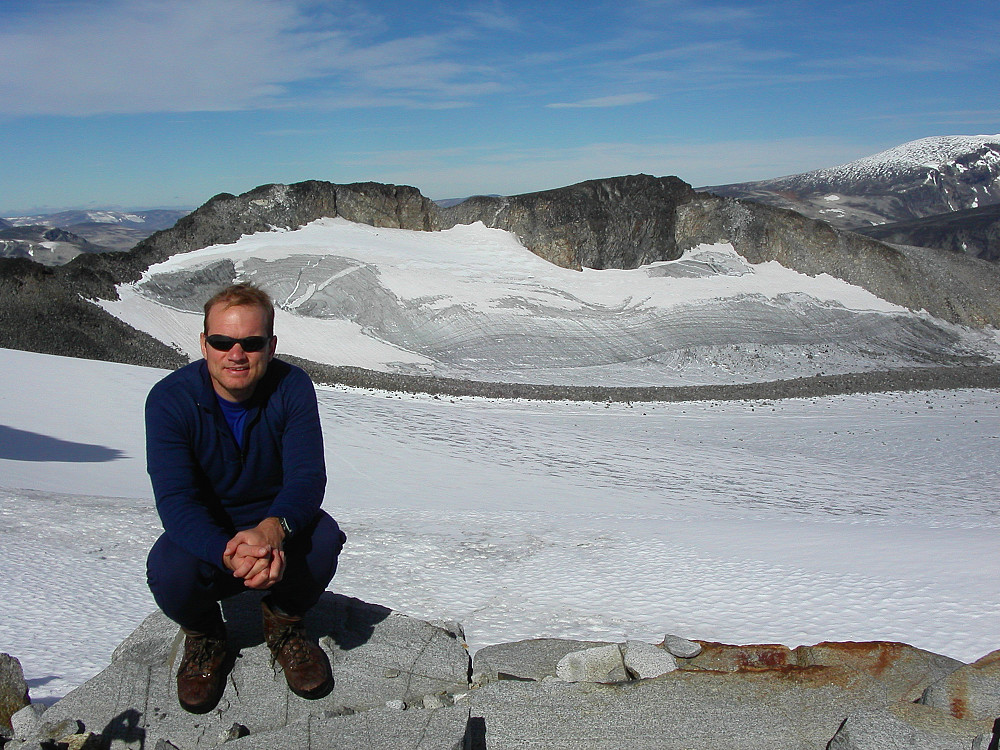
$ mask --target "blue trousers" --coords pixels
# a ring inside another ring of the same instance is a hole
[[[218,602],[246,590],[242,580],[234,577],[229,570],[208,563],[189,553],[163,534],[154,544],[147,558],[147,581],[156,602],[165,615],[187,630],[204,633],[215,632],[222,624],[222,615]],[[335,574],[339,556],[346,538],[333,518],[321,511],[310,525],[296,534],[285,544],[286,566],[282,580],[268,590],[272,604],[291,615],[303,615],[317,602]]]

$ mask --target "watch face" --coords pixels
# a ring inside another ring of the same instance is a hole
[[[281,526],[287,535],[291,535],[291,529],[289,524],[286,518],[280,516],[279,521]]]

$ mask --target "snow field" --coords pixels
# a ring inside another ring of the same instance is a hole
[[[329,479],[325,506],[350,537],[331,589],[421,617],[462,621],[472,650],[491,643],[542,636],[658,642],[666,633],[731,642],[813,643],[825,640],[895,639],[969,662],[996,648],[1000,595],[997,501],[1000,399],[996,390],[853,396],[768,402],[706,402],[639,404],[544,403],[435,398],[336,388],[319,388]],[[155,608],[145,584],[144,556],[160,531],[144,469],[141,403],[163,371],[0,350],[0,431],[0,554],[6,570],[0,582],[0,649],[21,659],[35,700],[53,701],[106,666],[114,647]]]

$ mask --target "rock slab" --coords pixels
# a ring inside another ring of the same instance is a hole
[[[30,703],[27,685],[20,662],[14,657],[5,653],[0,653],[0,735],[11,736],[13,729],[11,723],[12,716]]]
[[[320,719],[334,720],[384,707],[388,701],[399,701],[404,705],[423,705],[425,697],[467,692],[470,658],[461,634],[354,599],[327,593],[307,616],[307,627],[329,655],[336,685],[328,696],[318,700],[304,700],[289,692],[279,665],[273,665],[262,635],[258,596],[248,592],[223,603],[229,630],[229,646],[240,652],[216,710],[197,717],[178,709],[175,677],[183,642],[177,626],[160,613],[151,615],[113,654],[111,664],[100,674],[52,706],[44,717],[49,722],[67,718],[81,720],[87,730],[101,734],[115,749],[154,747],[161,739],[185,750],[219,746],[221,738],[236,724],[246,728],[250,736],[226,742],[227,747],[241,741],[251,747],[255,735],[279,731],[293,725],[301,729]],[[356,718],[343,726],[364,724]]]
[[[920,699],[921,703],[935,708],[959,719],[987,720],[1000,719],[1000,649],[990,653],[973,663],[961,667],[927,688]]]

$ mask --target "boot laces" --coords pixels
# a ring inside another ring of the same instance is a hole
[[[187,640],[182,670],[194,672],[201,674],[209,674],[220,641],[209,637],[189,637]]]
[[[282,625],[269,644],[272,653],[271,660],[271,667],[282,654],[288,662],[288,666],[296,666],[308,662],[310,658],[310,649],[300,628],[295,624]]]

